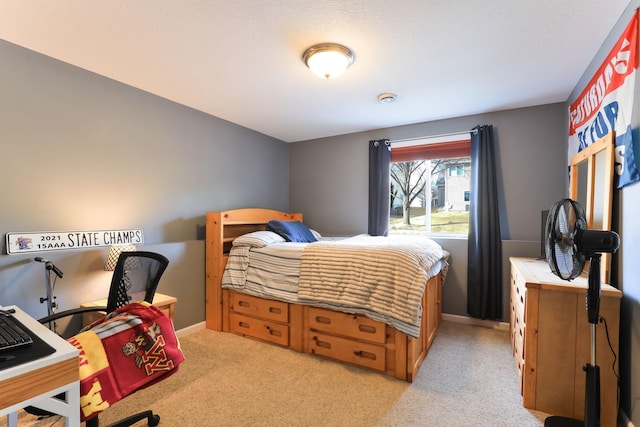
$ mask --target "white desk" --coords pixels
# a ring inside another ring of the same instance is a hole
[[[3,309],[16,309],[15,317],[28,328],[53,347],[56,351],[50,355],[39,359],[6,369],[0,370],[0,417],[6,415],[8,427],[17,427],[17,411],[27,406],[34,406],[66,417],[66,427],[73,427],[80,426],[79,352],[76,348],[15,306],[7,306]],[[66,402],[53,398],[54,395],[66,392]]]

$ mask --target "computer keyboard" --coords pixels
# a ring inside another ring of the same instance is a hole
[[[19,348],[33,343],[33,340],[30,335],[30,331],[20,322],[16,318],[9,314],[0,314],[0,352],[7,350]]]

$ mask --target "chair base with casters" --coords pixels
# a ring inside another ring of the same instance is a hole
[[[109,425],[109,427],[129,427],[141,420],[147,419],[147,423],[149,427],[157,426],[160,421],[160,416],[152,412],[152,410],[147,410],[142,412],[129,416],[115,423]],[[86,421],[86,427],[99,427],[99,418],[97,416]]]
[[[158,426],[160,422],[160,417],[158,414],[154,414],[152,410],[147,410],[127,417],[107,426],[108,427],[129,427],[138,422],[147,419],[148,426],[153,427]],[[26,412],[39,417],[46,417],[55,416],[59,415],[38,408],[29,406],[24,408]],[[96,427],[100,426],[99,417],[97,416],[86,421],[85,426],[88,427]],[[55,397],[64,401],[65,396],[62,394]]]

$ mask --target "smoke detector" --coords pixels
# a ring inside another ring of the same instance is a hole
[[[392,93],[383,93],[379,95],[378,94],[377,100],[378,98],[379,103],[386,104],[395,102],[397,99],[397,95]]]

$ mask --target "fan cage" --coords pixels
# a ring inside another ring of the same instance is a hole
[[[586,256],[579,251],[575,243],[577,234],[583,231],[586,227],[586,219],[584,211],[580,204],[570,199],[563,199],[553,205],[550,209],[546,225],[546,241],[545,245],[546,249],[546,259],[551,268],[553,273],[565,280],[571,280],[577,277],[582,273],[586,260]]]

